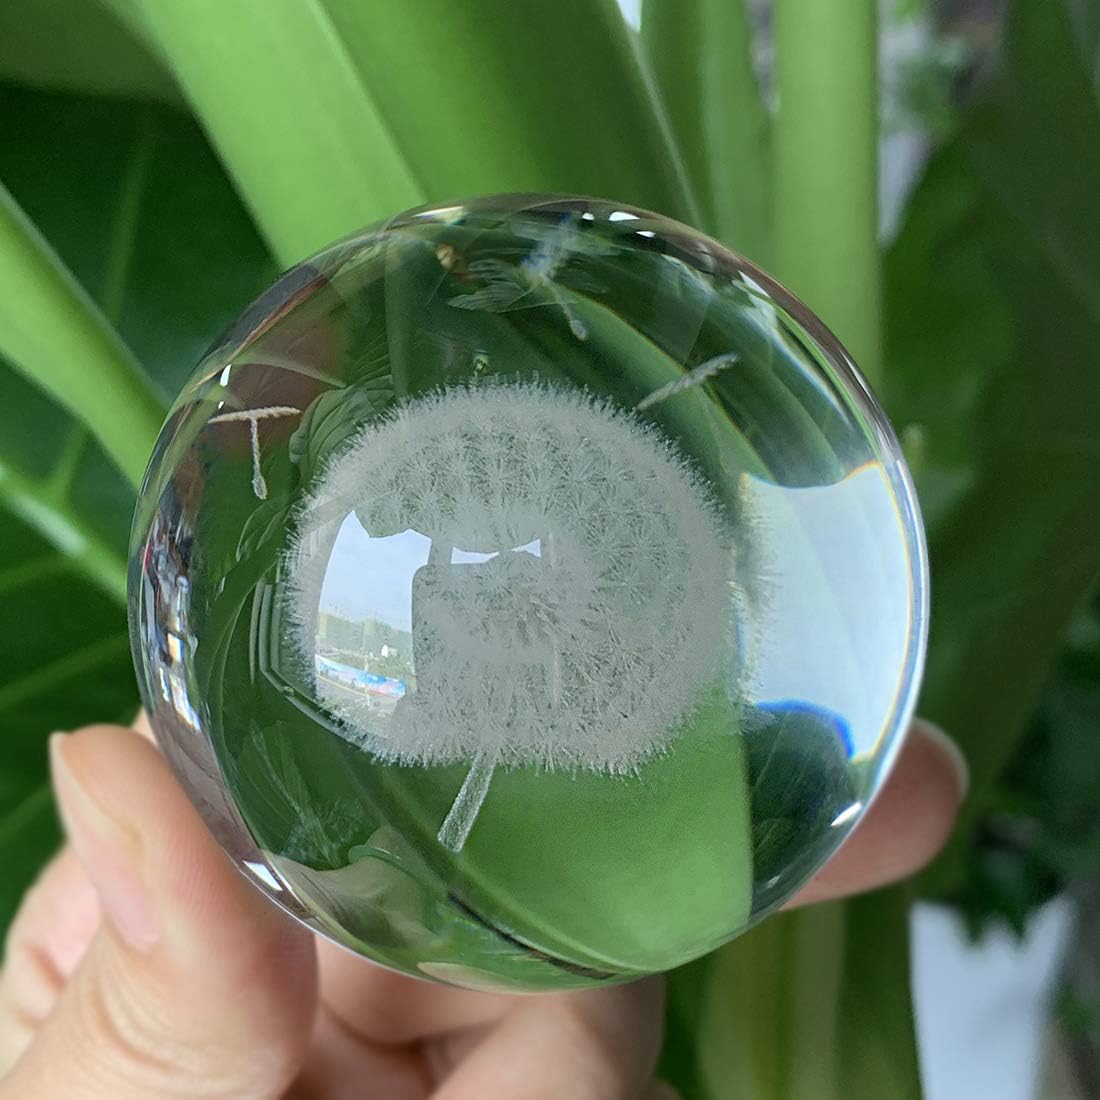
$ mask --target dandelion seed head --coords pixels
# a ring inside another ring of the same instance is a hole
[[[674,446],[641,419],[591,395],[535,383],[499,383],[446,389],[408,402],[386,418],[368,423],[328,462],[296,517],[296,534],[286,562],[293,640],[311,667],[321,586],[336,531],[351,511],[372,538],[415,530],[446,551],[418,570],[411,585],[416,683],[392,713],[384,717],[316,680],[316,691],[350,738],[384,759],[409,764],[455,763],[488,753],[496,763],[626,773],[665,748],[714,685],[729,657],[739,608],[730,532],[707,486]],[[494,555],[485,562],[451,564],[451,547]]]

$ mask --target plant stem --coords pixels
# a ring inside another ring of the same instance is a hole
[[[50,492],[50,485],[28,478],[0,462],[0,502],[60,551],[82,572],[108,595],[125,605],[126,598],[126,562],[65,502],[64,493]]]
[[[846,915],[843,903],[834,902],[798,910],[781,918],[787,923],[787,960],[789,967],[785,984],[787,1015],[784,1032],[795,1044],[787,1048],[783,1066],[784,1086],[782,1093],[785,1100],[837,1100],[846,1094],[845,1083],[838,1075],[838,1025],[846,961],[845,942]]]
[[[875,0],[775,0],[775,32],[777,111],[773,129],[774,205],[774,259],[777,275],[835,330],[873,385],[881,378],[882,354],[880,265],[877,229],[878,213],[877,16]]]
[[[846,913],[843,904],[833,903],[776,915],[746,936],[725,945],[707,959],[696,997],[694,1028],[700,1083],[699,1095],[709,1100],[751,1097],[755,1100],[834,1100],[856,1096],[843,1087],[838,1076],[838,1027],[845,962]]]
[[[845,901],[846,949],[844,984],[840,1002],[839,1040],[836,1055],[844,1097],[888,1097],[892,1100],[920,1100],[922,1093],[915,1023],[912,1010],[909,965],[908,927],[911,889],[902,884]]]
[[[135,486],[139,484],[165,412],[141,368],[104,316],[4,188],[0,187],[0,352],[90,429],[113,461]]]

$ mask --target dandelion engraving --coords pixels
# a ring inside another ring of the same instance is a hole
[[[698,366],[689,370],[682,376],[656,389],[636,404],[635,409],[641,411],[702,383],[738,361],[737,353],[725,353],[714,356]]]
[[[415,685],[386,717],[316,676],[316,693],[349,739],[387,762],[414,765],[467,763],[470,769],[437,836],[448,849],[462,850],[499,766],[581,769],[627,776],[666,748],[714,684],[732,644],[739,597],[729,530],[704,483],[670,442],[632,414],[588,395],[536,384],[496,384],[446,389],[410,402],[388,417],[363,427],[325,467],[296,517],[296,534],[286,560],[293,641],[310,666],[317,648],[317,615],[328,559],[341,525],[352,511],[370,537],[413,530],[431,538],[432,552],[413,578],[411,596]],[[485,560],[452,562],[454,549]]]
[[[234,422],[247,422],[249,426],[251,453],[253,469],[252,486],[255,496],[263,501],[268,495],[267,485],[261,470],[258,425],[259,420],[299,414],[302,410],[289,406],[270,406],[263,408],[248,410],[242,410],[219,414],[210,418],[209,423]]]
[[[571,305],[568,297],[556,280],[561,270],[572,257],[578,254],[607,255],[612,247],[598,238],[584,236],[578,228],[576,218],[571,215],[552,228],[517,265],[498,258],[474,260],[468,266],[468,272],[484,282],[482,289],[450,298],[448,304],[457,308],[500,313],[551,304],[560,309],[574,338],[582,342],[587,340],[587,327]],[[579,289],[598,290],[579,275],[573,281]]]

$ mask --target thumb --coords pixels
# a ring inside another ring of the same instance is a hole
[[[128,1100],[198,1096],[266,1100],[283,1095],[304,1060],[316,1005],[313,939],[270,905],[231,866],[172,777],[155,748],[131,731],[115,727],[94,727],[50,742],[56,796],[70,842],[98,896],[104,921],[28,1051],[0,1087],[0,1099],[65,1097],[69,1100]]]

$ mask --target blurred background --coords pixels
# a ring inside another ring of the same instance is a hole
[[[133,716],[136,700],[124,621],[126,541],[135,488],[159,417],[209,342],[282,268],[345,232],[418,202],[503,190],[559,190],[602,195],[666,212],[714,234],[784,280],[846,340],[891,414],[914,472],[930,536],[933,589],[932,645],[921,711],[959,739],[971,762],[974,788],[951,846],[918,882],[822,914],[781,918],[674,978],[665,1071],[690,1098],[830,1096],[819,1055],[827,1048],[837,1096],[1072,1100],[1100,1095],[1100,608],[1094,593],[1100,550],[1100,0],[622,0],[621,9],[603,0],[402,0],[0,0],[0,867],[0,928],[59,837],[45,775],[44,739],[51,730]],[[773,1039],[749,1042],[742,1025],[805,981],[829,1026],[825,1030],[778,1005]],[[810,962],[767,963],[828,922],[831,930]],[[65,297],[67,312],[24,292],[29,274]]]

